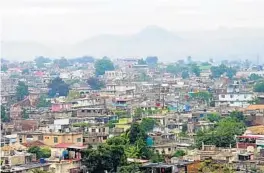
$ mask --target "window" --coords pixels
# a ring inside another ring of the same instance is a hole
[[[102,131],[105,132],[105,128],[104,127]]]
[[[235,95],[230,95],[230,98],[233,98],[234,96]]]
[[[221,95],[221,98],[225,98],[225,95]]]
[[[168,151],[171,151],[171,148],[168,148]]]
[[[244,95],[245,100],[247,97],[247,95]]]
[[[49,139],[49,137],[45,137],[45,139]]]
[[[107,138],[107,136],[103,136],[103,140],[106,140]]]
[[[83,114],[85,111],[86,110],[82,110]]]
[[[81,142],[82,141],[81,138],[77,138],[77,142]]]
[[[38,137],[38,141],[39,140],[43,141],[43,135],[39,135]]]
[[[92,132],[96,132],[96,129],[92,129]]]
[[[54,143],[58,143],[58,137],[54,137]]]

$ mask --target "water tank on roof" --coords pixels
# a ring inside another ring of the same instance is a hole
[[[42,164],[46,163],[46,160],[44,158],[40,158],[40,163]]]
[[[153,146],[153,142],[154,143],[152,138],[150,137],[148,137],[146,143],[147,141],[147,146]]]

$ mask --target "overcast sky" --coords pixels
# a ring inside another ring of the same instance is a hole
[[[27,40],[43,42],[71,43],[80,41],[90,37],[102,34],[131,34],[139,31],[149,25],[156,25],[174,31],[215,29],[219,27],[253,27],[255,28],[264,27],[264,0],[0,0],[0,7],[2,24],[1,33],[2,40]]]

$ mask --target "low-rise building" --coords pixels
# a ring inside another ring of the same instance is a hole
[[[38,140],[44,143],[45,145],[50,146],[55,146],[56,144],[63,143],[72,143],[80,145],[83,145],[83,134],[80,132],[63,133],[53,132],[20,132],[19,134],[18,132],[18,137],[17,141],[20,143],[26,143],[29,141],[36,141]]]

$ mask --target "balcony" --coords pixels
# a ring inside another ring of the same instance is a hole
[[[110,134],[106,132],[90,132],[85,134],[84,133],[84,137],[94,137],[103,136],[107,136]]]

